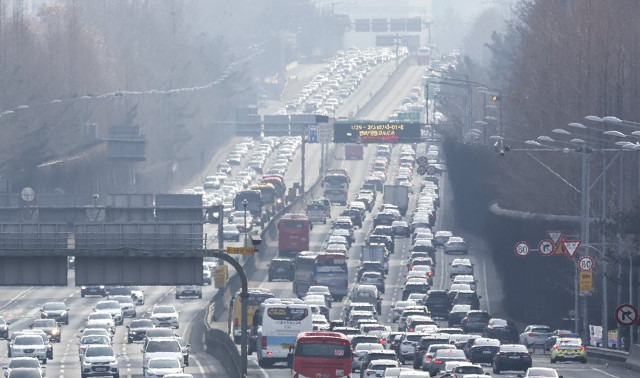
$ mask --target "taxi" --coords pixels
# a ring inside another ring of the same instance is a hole
[[[556,344],[551,348],[550,361],[551,363],[555,363],[558,361],[579,361],[582,363],[587,363],[587,352],[585,347],[581,344],[581,340],[578,338],[558,338]]]

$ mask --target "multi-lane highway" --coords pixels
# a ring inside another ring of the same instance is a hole
[[[70,286],[61,288],[41,287],[4,288],[0,297],[0,312],[10,323],[11,332],[27,328],[32,320],[40,317],[39,309],[44,303],[55,300],[64,301],[71,312],[70,324],[62,326],[62,341],[54,345],[54,357],[47,365],[48,377],[80,377],[80,367],[77,349],[78,336],[85,325],[85,319],[100,298],[80,298],[80,288],[73,286],[74,272],[70,270]],[[337,116],[357,115],[361,119],[385,120],[408,94],[412,87],[419,86],[425,67],[410,66],[400,75],[390,76],[395,68],[395,62],[378,65],[355,92],[338,110]],[[184,369],[196,377],[226,376],[220,363],[206,353],[203,341],[203,326],[204,308],[217,289],[206,285],[203,289],[203,299],[174,299],[174,287],[145,287],[146,304],[137,307],[138,317],[147,317],[154,304],[173,304],[180,312],[180,328],[175,331],[191,344],[190,365]],[[463,235],[470,243],[470,258],[474,264],[482,308],[495,316],[504,317],[502,283],[496,273],[481,235]],[[401,295],[410,243],[410,239],[397,239],[395,253],[391,255],[389,272],[379,321],[396,329],[391,321],[391,308]],[[624,378],[638,375],[621,368],[590,363],[584,364],[563,363],[551,365],[548,356],[537,353],[534,357],[534,366],[554,366],[563,377]],[[127,344],[126,339],[126,325],[131,321],[125,318],[125,326],[119,326],[114,337],[114,346],[117,353],[122,376],[142,377],[141,343]],[[259,268],[250,279],[250,286],[270,288],[277,297],[293,297],[292,284],[288,282],[267,282],[266,275],[268,261],[277,255],[277,243],[270,242],[260,258]],[[440,177],[440,194],[442,206],[438,210],[437,222],[434,230],[449,230],[459,235],[453,209],[455,200],[452,196],[446,171]],[[375,153],[375,146],[367,146],[363,161],[335,160],[335,167],[346,168],[351,177],[350,198],[353,198],[368,174],[368,164]],[[355,283],[360,250],[365,238],[372,227],[372,220],[383,201],[379,197],[373,212],[368,215],[361,229],[356,230],[356,242],[350,250],[349,261],[350,282]],[[447,289],[450,283],[448,269],[453,258],[438,249],[434,288]],[[290,369],[281,364],[269,369],[258,368],[254,354],[250,359],[250,376],[279,377],[291,377]],[[320,176],[319,146],[307,146],[307,187]],[[315,225],[311,234],[311,250],[319,250],[331,228],[330,222],[326,225]],[[301,161],[298,149],[285,177],[288,186],[300,181]],[[331,310],[331,319],[341,319],[347,299],[340,303],[335,303]],[[299,80],[314,74],[319,67],[301,68]],[[0,365],[8,362],[6,344],[0,344]],[[207,226],[208,243],[216,245],[214,226]],[[213,168],[224,159],[224,150],[209,165]],[[422,179],[416,175],[414,179],[414,192],[418,191]],[[334,207],[331,215],[334,220],[343,208]],[[376,101],[375,106],[364,106],[372,99]],[[418,145],[418,153],[425,150],[425,145]],[[396,148],[391,160],[397,159],[398,148]],[[270,104],[270,109],[278,108],[282,104]],[[504,377],[514,377],[516,373],[505,373]],[[374,96],[383,86],[384,94]],[[384,86],[391,76],[394,82]],[[225,323],[218,323],[222,329],[227,329]],[[411,196],[411,207],[416,197]]]
[[[461,234],[470,242],[470,258],[475,266],[475,276],[478,281],[478,293],[482,296],[481,309],[485,310],[497,317],[505,317],[502,304],[504,297],[501,280],[497,277],[493,263],[481,236]],[[381,323],[396,327],[391,321],[391,309],[394,303],[400,299],[410,244],[409,239],[399,239],[396,243],[396,253],[391,256],[390,269],[386,279],[386,292],[383,297],[382,313],[379,319]],[[420,78],[423,73],[423,68],[414,66],[410,68],[392,84],[383,100],[377,103],[371,112],[358,114],[360,119],[385,119],[405,96],[413,86],[419,85]],[[555,367],[564,377],[629,377],[635,374],[622,368],[591,363],[584,364],[564,363],[551,365],[548,355],[544,355],[539,352],[533,355],[534,366]],[[250,278],[250,286],[268,288],[278,297],[294,297],[291,282],[267,282],[266,275],[267,265],[271,258],[277,256],[277,243],[271,242],[261,257],[260,269]],[[437,223],[433,230],[450,230],[460,236],[453,210],[455,200],[452,196],[446,172],[440,178],[441,207],[438,211]],[[367,165],[375,151],[375,146],[370,146],[365,149],[364,161],[336,161],[336,167],[346,168],[351,176],[350,198],[353,198],[367,175],[368,169]],[[371,229],[376,210],[366,218],[362,228],[356,231],[356,243],[352,246],[349,256],[350,282],[355,283],[360,250],[366,236]],[[436,256],[437,266],[433,289],[448,289],[450,284],[449,273],[449,266],[454,257],[444,254],[440,248]],[[267,369],[259,368],[255,355],[250,357],[250,376],[286,377],[291,376],[291,370],[282,364]],[[314,226],[311,236],[311,250],[319,250],[330,230],[330,224],[324,225],[320,224]],[[331,310],[331,319],[341,319],[347,298],[341,303],[334,303]],[[334,220],[342,208],[333,208],[331,214]],[[507,377],[516,377],[516,372],[500,374]],[[420,178],[416,176],[414,189],[419,188]],[[380,198],[374,208],[378,209],[382,202]],[[485,364],[485,372],[491,372],[490,366]],[[424,151],[424,146],[419,147],[419,151]],[[343,110],[347,112],[354,110]]]

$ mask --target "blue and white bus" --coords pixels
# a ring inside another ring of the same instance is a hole
[[[259,346],[257,351],[259,367],[269,367],[278,362],[288,362],[288,357],[290,350],[294,345],[298,334],[302,332],[308,332],[313,330],[311,305],[283,300],[278,302],[275,298],[266,301],[261,306],[261,325],[258,331],[258,340]]]
[[[348,268],[345,254],[338,253],[314,252],[304,252],[299,254],[295,261],[293,290],[296,295],[301,298],[308,292],[309,286],[316,285],[327,286],[329,289],[334,300],[341,301],[348,292]]]

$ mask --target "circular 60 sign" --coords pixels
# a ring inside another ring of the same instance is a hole
[[[578,267],[580,271],[591,271],[593,270],[594,262],[593,258],[589,256],[582,256],[578,261]]]

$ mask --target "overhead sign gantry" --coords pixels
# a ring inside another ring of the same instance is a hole
[[[413,122],[391,122],[369,121],[353,121],[349,122],[334,122],[334,143],[414,143],[421,140],[421,134],[422,124]]]

